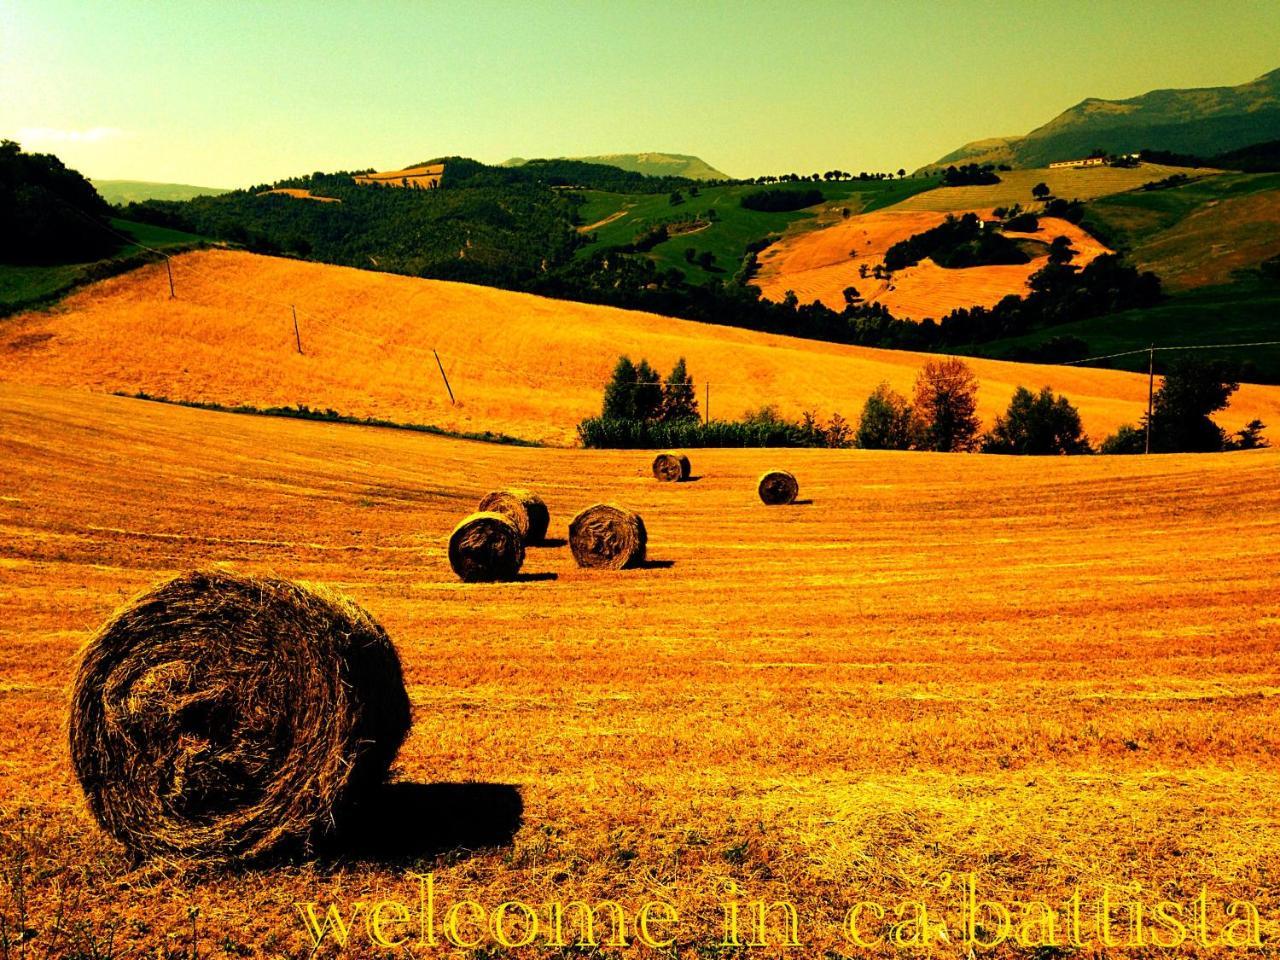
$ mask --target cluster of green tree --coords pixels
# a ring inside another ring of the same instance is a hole
[[[1003,226],[1007,230],[1019,232],[1036,232],[1039,228],[1039,218],[1035,213],[1020,211],[1005,215]],[[998,208],[994,215],[1003,216]]]
[[[927,363],[917,377],[912,402],[883,383],[867,398],[854,440],[863,449],[924,450],[939,452],[977,451],[1013,455],[1076,455],[1093,452],[1076,410],[1064,396],[1056,396],[1047,386],[1037,394],[1020,385],[1003,415],[998,416],[992,429],[983,434],[976,413],[977,380],[965,362],[952,358]]]
[[[893,180],[895,172],[874,172],[862,171],[856,175],[846,171],[832,170],[821,174],[817,173],[806,175],[794,173],[779,175],[765,175],[732,182],[739,184],[800,183],[804,182],[871,181]],[[897,179],[905,179],[907,175],[906,170],[900,168],[896,173]]]
[[[929,257],[941,267],[958,268],[997,264],[1020,264],[1029,262],[1030,258],[1015,242],[1001,235],[997,230],[985,226],[977,214],[967,213],[959,218],[949,214],[942,224],[914,235],[889,247],[884,256],[883,265],[891,271],[901,270]]]
[[[1251,449],[1269,445],[1262,435],[1265,425],[1257,419],[1233,435],[1229,435],[1211,419],[1212,414],[1226,408],[1233,393],[1239,388],[1238,370],[1226,361],[1200,360],[1192,358],[1175,361],[1171,365],[1153,399],[1150,422],[1144,414],[1139,426],[1125,425],[1103,443],[1101,452],[1112,454],[1137,454],[1146,451],[1148,427],[1150,434],[1150,450],[1154,453],[1190,452],[1219,452],[1227,450]]]
[[[918,375],[911,402],[884,383],[866,400],[854,439],[857,446],[868,449],[925,450],[951,452],[976,450],[987,453],[1026,455],[1078,455],[1095,452],[1084,432],[1079,413],[1068,400],[1044,386],[1038,394],[1018,386],[1006,410],[984,434],[976,415],[978,381],[966,363],[954,357],[927,362]],[[1266,446],[1262,423],[1256,420],[1232,436],[1213,423],[1210,415],[1224,408],[1239,384],[1229,364],[1191,359],[1172,364],[1154,397],[1151,424],[1151,452],[1215,452]],[[1100,452],[1108,454],[1141,453],[1147,448],[1145,427],[1124,426],[1101,444]]]
[[[716,420],[700,421],[693,380],[682,357],[664,381],[644,358],[637,364],[625,356],[620,357],[604,392],[601,416],[584,419],[576,428],[583,447],[625,449],[679,447],[849,446],[853,431],[837,412],[825,424],[809,412],[798,423],[781,418],[775,406],[765,406],[736,421]]]
[[[1280,172],[1280,140],[1270,140],[1208,156],[1203,156],[1159,150],[1142,150],[1140,155],[1143,162],[1173,166],[1208,167],[1252,173]]]
[[[514,167],[491,166],[469,158],[455,156],[434,159],[425,163],[444,163],[444,171],[440,184],[441,188],[508,188],[518,185],[559,189],[574,188],[637,194],[659,194],[681,189],[698,189],[698,181],[676,176],[653,176],[605,164],[569,159],[534,159]],[[292,181],[283,181],[276,186],[296,186]]]
[[[110,230],[107,221],[110,210],[89,181],[76,171],[67,168],[55,155],[25,153],[15,141],[3,140],[0,144],[0,256],[0,262],[15,264],[44,264],[89,262],[108,257],[119,249],[123,241]]]
[[[996,174],[994,165],[970,163],[958,166],[950,165],[942,171],[942,186],[951,187],[973,185],[988,185],[1001,182],[1000,177]]]
[[[1150,191],[1175,188],[1181,186],[1190,182],[1188,175],[1179,173],[1157,180],[1144,183],[1141,188],[1144,191]]]
[[[412,190],[356,185],[348,173],[318,174],[281,183],[342,202],[326,203],[279,194],[265,194],[257,188],[178,202],[154,201],[129,205],[121,212],[126,218],[188,231],[240,244],[259,252],[301,256],[331,263],[434,278],[460,280],[502,286],[517,286],[569,259],[581,240],[572,226],[572,202],[548,187],[519,182],[491,183],[485,171],[476,185],[461,189]]]
[[[1083,220],[1085,213],[1084,203],[1076,199],[1068,200],[1061,198],[1052,198],[1047,200],[1042,210],[1042,216],[1062,219],[1075,224],[1079,224]]]
[[[763,212],[789,212],[805,208],[822,202],[826,199],[821,191],[816,189],[800,190],[778,189],[768,189],[745,194],[740,199],[740,205],[746,209]]]
[[[623,356],[606,388],[601,416],[582,420],[577,431],[584,447],[619,448],[774,446],[915,450],[946,452],[974,451],[1030,455],[1079,454],[1092,452],[1076,409],[1046,387],[1038,395],[1019,387],[1006,412],[986,434],[981,434],[976,411],[978,381],[968,365],[955,357],[928,361],[918,374],[911,402],[883,383],[867,399],[856,429],[837,412],[824,422],[814,412],[805,412],[799,421],[786,420],[773,406],[765,406],[736,421],[698,422],[693,383],[682,358],[664,384],[645,360],[636,365]]]
[[[629,357],[624,355],[619,358],[610,380],[605,389],[601,417],[606,420],[629,420],[647,422],[675,423],[699,420],[699,412],[692,379],[688,372],[684,358],[680,358],[665,381],[645,358],[634,364]]]

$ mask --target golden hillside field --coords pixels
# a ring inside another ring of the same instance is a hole
[[[981,186],[942,187],[914,195],[894,205],[891,209],[915,211],[950,211],[973,210],[1020,203],[1024,208],[1036,209],[1041,206],[1032,196],[1031,189],[1040,182],[1047,183],[1055,197],[1084,200],[1135,189],[1148,182],[1160,180],[1175,173],[1197,177],[1221,172],[1208,168],[1191,168],[1142,163],[1136,167],[1046,168],[998,171],[1001,183]]]
[[[170,301],[163,264],[152,265],[79,291],[53,310],[10,318],[0,328],[0,380],[105,391],[144,392],[174,399],[289,406],[297,404],[468,431],[490,430],[563,444],[575,443],[574,425],[599,411],[603,386],[620,353],[647,358],[665,372],[682,356],[687,357],[702,403],[710,381],[712,416],[728,419],[771,402],[793,417],[808,409],[856,418],[866,398],[882,380],[907,393],[927,355],[841,346],[512,293],[492,288],[418,279],[212,249],[183,255],[172,261],[179,297]],[[988,422],[1004,410],[1016,386],[1053,386],[1079,407],[1088,433],[1098,438],[1145,412],[1148,382],[1141,376],[1112,371],[974,360],[971,364],[982,380],[979,413]],[[1221,419],[1233,431],[1254,418],[1280,425],[1280,388],[1245,386]],[[451,405],[431,351],[438,350],[459,403]],[[289,303],[297,303],[304,354],[297,354]]]
[[[353,179],[356,184],[369,185],[430,189],[438,187],[444,171],[444,163],[437,163],[396,170],[354,175]]]
[[[843,290],[853,285],[865,301],[883,303],[897,319],[940,319],[956,308],[977,306],[992,307],[1005,296],[1028,293],[1027,279],[1047,263],[1047,252],[1026,264],[944,269],[928,260],[894,273],[890,280],[877,280],[871,274],[890,246],[941,224],[949,214],[929,211],[901,211],[894,209],[853,216],[821,229],[791,234],[764,250],[759,257],[760,269],[753,281],[765,297],[781,302],[791,290],[804,305],[817,300],[838,311],[844,307]],[[1079,226],[1058,218],[1042,218],[1037,233],[1006,232],[1007,237],[1050,242],[1057,236],[1068,236],[1077,254],[1072,263],[1083,266],[1109,250]],[[991,210],[981,210],[979,215],[990,216]]]
[[[335,203],[341,203],[341,199],[321,196],[312,193],[308,190],[299,188],[276,188],[260,192],[257,196],[276,195],[283,195],[292,197],[298,199],[308,199],[322,202]]]
[[[956,930],[959,894],[944,878],[976,870],[983,898],[1097,901],[1104,885],[1141,884],[1133,899],[1189,901],[1207,886],[1212,944],[1197,953],[1219,957],[1226,900],[1245,897],[1262,911],[1264,937],[1280,937],[1280,563],[1280,451],[1194,456],[1040,459],[805,450],[693,451],[694,483],[656,484],[644,453],[519,449],[393,431],[212,413],[101,395],[0,383],[0,712],[0,856],[7,922],[18,921],[13,891],[20,888],[31,956],[311,956],[297,901],[351,907],[386,897],[418,903],[406,870],[433,871],[442,903],[617,899],[629,912],[656,898],[681,909],[674,956],[716,956],[722,883],[798,908],[802,948],[745,951],[744,956],[884,956],[897,950],[849,946],[839,934],[843,912],[855,902],[920,899]],[[473,783],[471,787],[404,787],[415,802],[370,813],[370,829],[397,854],[193,875],[134,865],[91,824],[66,756],[65,703],[75,650],[126,596],[191,566],[320,581],[342,588],[376,615],[399,645],[416,722],[396,769],[408,784]],[[545,496],[558,539],[572,510],[601,499],[639,509],[649,527],[651,566],[618,573],[577,570],[563,545],[529,550],[523,583],[463,586],[444,561],[446,534],[490,487],[524,484]],[[796,472],[805,504],[766,509],[754,497],[755,476],[775,464]],[[375,950],[359,922],[345,953],[324,944],[317,957],[408,955]],[[523,799],[523,821],[509,843],[510,813],[514,789]],[[1150,942],[1125,956],[1167,956]],[[863,937],[883,935],[888,925],[866,920]],[[965,955],[943,942],[934,955]],[[1025,956],[1006,947],[982,956]]]

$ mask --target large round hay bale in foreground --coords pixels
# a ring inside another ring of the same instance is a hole
[[[779,470],[765,472],[760,478],[758,485],[758,491],[761,501],[767,505],[785,505],[793,503],[798,495],[798,483],[795,477],[790,472]]]
[[[544,502],[537,494],[527,490],[515,488],[488,493],[480,502],[477,508],[478,512],[497,512],[507,515],[515,524],[525,543],[538,543],[544,540],[549,526],[549,512]]]
[[[652,465],[652,471],[655,478],[662,482],[681,482],[689,479],[691,471],[691,465],[687,455],[669,452],[657,454]]]
[[[131,601],[95,634],[83,653],[75,678],[70,720],[71,759],[94,816],[107,831],[137,854],[210,861],[248,859],[274,852],[306,852],[371,791],[380,786],[410,727],[410,709],[397,653],[383,628],[354,601],[320,587],[213,572],[192,572],[174,579]]]
[[[578,565],[585,568],[620,569],[637,565],[645,561],[647,534],[643,521],[637,513],[612,504],[597,504],[583,510],[572,519],[569,526],[569,541],[571,550]]]
[[[448,550],[449,561],[455,573],[465,582],[485,582],[515,580],[524,560],[523,539],[513,520],[505,514],[491,511],[474,513],[463,519],[454,529],[449,539]]]

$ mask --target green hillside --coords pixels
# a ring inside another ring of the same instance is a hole
[[[1008,163],[1018,167],[1042,167],[1053,161],[1086,156],[1096,148],[1116,154],[1151,149],[1208,156],[1280,137],[1280,70],[1275,70],[1247,83],[1232,87],[1157,90],[1127,100],[1086,99],[1024,136],[975,141],[945,155],[927,169],[960,162]]]
[[[819,189],[825,198],[821,204],[791,212],[764,212],[742,208],[741,197],[763,189],[755,184],[700,188],[698,196],[682,191],[683,202],[673,205],[668,194],[624,194],[601,191],[584,191],[585,202],[577,209],[582,231],[591,241],[578,250],[581,257],[604,248],[631,244],[660,224],[667,224],[671,238],[656,245],[645,254],[661,269],[680,269],[692,284],[735,273],[749,245],[781,235],[784,231],[813,228],[840,218],[846,208],[853,214],[881,208],[938,185],[934,178],[912,178],[903,180],[852,180],[790,185],[793,190]],[[686,261],[685,249],[694,249],[695,257],[707,251],[715,258],[710,269]]]
[[[1164,303],[1141,310],[1126,311],[1035,331],[1026,335],[966,348],[957,348],[957,352],[1003,359],[1054,361],[1055,357],[1045,346],[1057,338],[1073,338],[1081,342],[1076,354],[1083,358],[1144,349],[1150,345],[1173,346],[1280,341],[1280,282],[1252,277],[1219,287],[1208,287],[1169,297]],[[1241,363],[1245,380],[1280,384],[1280,347],[1271,346],[1202,351],[1196,353]],[[1144,354],[1112,359],[1093,364],[1145,372],[1149,358]],[[1157,354],[1158,362],[1167,361],[1169,354]]]
[[[128,180],[90,180],[93,185],[106,202],[115,205],[120,205],[154,199],[158,200],[181,201],[200,196],[211,196],[229,192],[227,188],[205,187],[183,184]]]
[[[1084,226],[1110,246],[1124,253],[1139,267],[1157,272],[1167,288],[1175,291],[1229,283],[1235,274],[1280,254],[1280,173],[1260,174],[1227,174],[1203,178],[1191,178],[1184,184],[1163,189],[1137,190],[1099,198],[1088,203]]]
[[[111,218],[109,222],[112,229],[132,239],[132,243],[124,243],[107,258],[78,263],[44,264],[18,264],[0,263],[0,317],[54,302],[77,287],[124,272],[146,262],[152,255],[143,247],[174,252],[199,246],[206,242],[202,237],[166,228]]]

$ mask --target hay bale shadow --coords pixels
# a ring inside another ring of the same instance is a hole
[[[532,582],[553,581],[558,579],[558,574],[554,572],[540,572],[538,573],[521,573],[516,575],[515,582]]]
[[[568,545],[568,541],[566,538],[545,538],[535,542],[526,543],[526,546],[530,548],[561,548]]]
[[[345,827],[333,838],[332,848],[325,851],[329,856],[386,862],[409,862],[452,852],[509,846],[523,822],[523,801],[517,785],[488,783],[431,783],[396,782],[385,785],[351,813]]]
[[[635,569],[667,569],[672,568],[675,564],[675,560],[659,560],[647,559],[635,565]]]
[[[798,499],[789,504],[792,506],[813,505],[814,501],[811,499]]]

